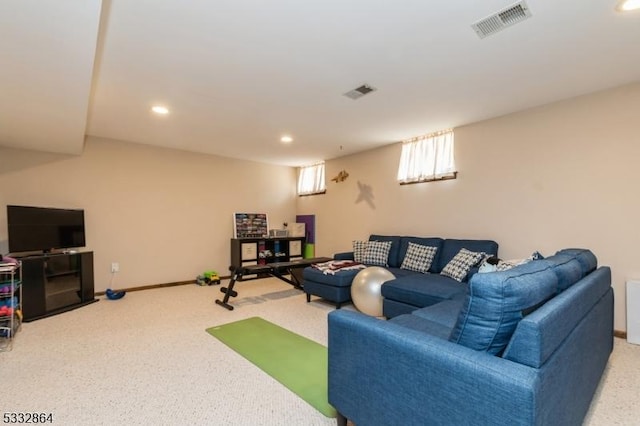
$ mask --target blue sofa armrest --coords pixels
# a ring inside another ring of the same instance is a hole
[[[334,260],[354,260],[354,253],[352,252],[340,252],[342,253],[338,253],[334,254]]]
[[[497,425],[538,424],[537,407],[541,402],[537,391],[540,385],[535,369],[491,355],[473,350],[427,334],[355,312],[342,310],[330,313],[328,320],[329,329],[328,362],[328,401],[344,416],[358,425],[389,425],[394,424],[413,425],[436,424],[440,425],[485,424]]]

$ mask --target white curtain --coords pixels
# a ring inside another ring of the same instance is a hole
[[[325,192],[325,165],[323,161],[322,163],[315,164],[310,166],[300,167],[298,181],[298,195],[307,195]]]
[[[456,171],[454,156],[454,132],[449,130],[403,142],[401,155],[397,178],[400,183],[407,183],[431,180],[453,176]]]

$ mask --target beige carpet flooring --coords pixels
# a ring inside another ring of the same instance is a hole
[[[122,300],[114,301],[106,300],[60,315],[25,324],[14,340],[13,351],[0,353],[0,411],[53,413],[55,425],[134,425],[143,424],[178,425],[334,425],[336,420],[325,417],[284,387],[205,332],[207,327],[254,316],[259,316],[325,345],[327,338],[326,316],[334,307],[319,301],[306,304],[304,294],[275,279],[264,279],[238,283],[239,297],[233,301],[236,310],[228,311],[212,303],[221,294],[218,286],[204,287],[189,285],[128,293]],[[640,409],[638,398],[640,387],[640,347],[616,338],[615,349],[585,425],[640,425]]]

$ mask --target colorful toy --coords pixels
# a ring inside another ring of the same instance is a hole
[[[125,296],[126,292],[124,291],[114,291],[111,289],[107,289],[105,294],[109,300],[116,300],[120,299]]]
[[[196,282],[197,284],[202,286],[207,285],[211,285],[215,284],[217,285],[221,283],[221,281],[217,272],[213,270],[209,271],[205,271],[202,275],[200,275],[196,278]]]

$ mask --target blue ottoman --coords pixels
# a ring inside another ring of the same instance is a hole
[[[351,283],[354,278],[362,269],[337,270],[334,274],[325,274],[321,271],[312,267],[308,267],[303,270],[303,287],[306,294],[307,303],[311,301],[311,295],[315,295],[335,303],[338,310],[342,303],[351,301]]]

